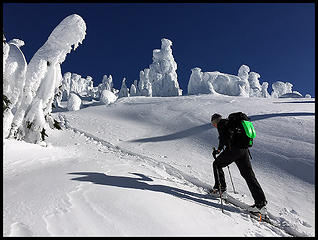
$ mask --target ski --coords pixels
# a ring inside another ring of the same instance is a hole
[[[226,192],[224,193],[223,194],[223,199],[226,204],[230,204],[242,210],[243,212],[248,214],[254,219],[261,223],[266,223],[281,230],[290,235],[295,237],[299,236],[303,236],[302,234],[294,230],[287,221],[281,222],[280,219],[268,212],[266,214],[262,214],[253,212],[251,212],[248,210],[250,206],[247,204],[237,199]],[[208,190],[205,190],[208,194],[209,195],[215,198],[220,198],[219,194],[214,194],[210,192],[210,190],[206,189]]]

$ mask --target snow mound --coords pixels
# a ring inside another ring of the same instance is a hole
[[[107,105],[108,105],[115,102],[117,100],[117,96],[112,92],[108,90],[103,90],[100,97],[100,101]]]
[[[69,100],[68,98],[67,105],[67,109],[70,111],[75,111],[80,110],[81,104],[81,98],[74,93],[70,93]]]

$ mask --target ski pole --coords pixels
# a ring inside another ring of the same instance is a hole
[[[231,181],[233,187],[234,193],[234,194],[238,193],[235,191],[235,189],[232,178],[230,171],[229,165],[228,167],[227,165],[229,173]]]
[[[219,176],[219,172],[217,168],[216,170],[219,183],[219,192],[221,203],[221,207],[222,213],[224,213],[223,204],[223,200],[222,196],[221,185]],[[214,146],[213,148],[213,152],[212,154],[214,159],[216,159],[216,157],[214,153],[216,149],[215,148]]]

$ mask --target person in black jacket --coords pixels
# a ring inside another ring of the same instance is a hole
[[[227,166],[233,162],[235,162],[239,170],[241,175],[245,180],[255,202],[255,204],[251,206],[249,210],[255,212],[265,212],[266,210],[265,206],[267,202],[265,195],[261,187],[254,174],[249,157],[248,148],[242,148],[239,142],[233,141],[233,132],[228,127],[228,119],[222,119],[222,115],[216,113],[211,116],[211,124],[218,129],[219,137],[219,143],[218,147],[213,154],[219,154],[213,163],[213,169],[215,181],[215,184],[212,190],[212,193],[219,193],[219,183],[221,186],[221,192],[226,192],[226,184],[223,170],[221,169]]]

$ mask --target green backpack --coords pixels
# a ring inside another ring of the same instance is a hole
[[[229,122],[228,125],[230,129],[233,133],[232,140],[232,144],[233,144],[242,148],[248,148],[253,146],[253,140],[256,136],[256,132],[254,127],[252,123],[245,113],[239,112],[235,112],[237,113],[231,113],[228,117]]]

